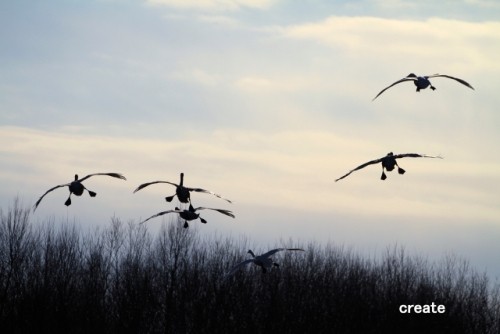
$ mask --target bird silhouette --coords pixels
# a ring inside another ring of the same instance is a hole
[[[71,193],[77,196],[81,196],[86,189],[91,197],[95,197],[96,193],[87,189],[82,183],[85,180],[93,176],[102,175],[110,176],[116,178],[127,180],[124,176],[118,173],[93,173],[95,174],[90,174],[80,179],[76,173],[74,177],[74,181],[64,184],[58,185],[50,189],[43,194],[34,205],[34,212],[37,207],[44,197],[50,192],[58,188],[68,186],[70,194],[68,198],[64,204],[67,206],[71,205]]]
[[[271,256],[281,251],[304,251],[304,249],[296,248],[278,248],[267,252],[261,255],[256,256],[252,250],[248,250],[248,254],[252,255],[252,258],[243,261],[235,265],[226,276],[226,278],[231,276],[238,270],[248,264],[253,263],[253,264],[261,267],[262,273],[266,273],[268,269],[272,268],[274,266],[279,268],[279,264],[278,264],[272,260]]]
[[[208,222],[200,216],[201,215],[195,211],[202,210],[211,210],[216,211],[225,215],[235,218],[234,214],[229,210],[209,208],[203,207],[199,207],[195,208],[190,204],[188,210],[184,209],[180,209],[177,207],[173,210],[169,210],[158,213],[148,218],[139,224],[142,224],[153,218],[161,216],[170,213],[178,213],[181,218],[185,220],[184,227],[185,228],[189,227],[188,222],[193,220],[200,219],[202,223],[206,224]]]
[[[455,80],[464,85],[474,90],[474,89],[469,83],[464,80],[454,77],[448,75],[440,74],[435,74],[427,76],[418,76],[411,72],[408,76],[397,81],[385,88],[381,91],[374,97],[372,101],[374,100],[384,92],[388,89],[397,84],[407,81],[413,81],[416,87],[416,91],[418,92],[422,89],[429,87],[433,90],[437,89],[430,82],[429,78],[443,77]]]
[[[190,192],[194,192],[209,193],[230,203],[233,203],[229,200],[224,198],[217,194],[207,190],[199,188],[192,188],[183,186],[184,177],[184,173],[180,173],[180,183],[176,184],[172,182],[166,181],[155,181],[142,184],[137,187],[134,191],[134,193],[152,184],[165,183],[172,185],[176,187],[176,192],[174,195],[165,197],[166,202],[171,202],[176,195],[181,203],[190,203]]]
[[[350,171],[346,174],[339,178],[335,180],[336,182],[348,176],[353,172],[361,169],[372,164],[382,163],[382,171],[381,180],[385,180],[387,177],[384,171],[384,169],[389,172],[393,170],[397,165],[399,174],[404,174],[406,171],[398,165],[396,159],[408,157],[413,157],[434,158],[438,158],[443,159],[439,156],[433,156],[423,155],[415,153],[410,153],[400,154],[394,155],[393,152],[389,152],[386,156],[378,159],[367,162],[357,167]]]

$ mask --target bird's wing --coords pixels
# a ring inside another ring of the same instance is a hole
[[[474,90],[474,89],[469,83],[462,79],[454,77],[447,75],[438,74],[434,74],[426,77],[429,77],[427,78],[436,77],[444,77],[455,80],[464,85]]]
[[[153,218],[161,216],[165,214],[172,213],[179,213],[183,211],[181,210],[168,210],[166,211],[160,212],[148,218],[140,223],[141,224],[142,224]]]
[[[262,254],[263,257],[269,257],[280,251],[304,251],[304,249],[296,248],[279,248],[267,252],[267,253]]]
[[[126,179],[122,174],[118,173],[93,173],[95,174],[90,174],[84,177],[77,181],[82,182],[87,179],[93,176],[102,175],[110,176],[112,177],[121,179],[126,180]]]
[[[43,194],[37,201],[34,206],[33,210],[34,212],[41,201],[44,197],[45,196],[50,192],[56,189],[62,187],[71,185],[70,184],[69,182],[68,184],[64,184],[56,186],[50,189]]]
[[[239,269],[244,266],[245,266],[250,263],[254,262],[254,259],[247,259],[237,264],[226,274],[226,278],[231,276],[232,275]]]
[[[359,166],[348,172],[348,173],[337,179],[334,181],[336,182],[346,177],[352,173],[353,172],[363,168],[367,166],[372,164],[376,164],[381,162],[383,158],[378,158],[380,159],[373,160],[365,163]]]
[[[306,251],[304,249],[298,248],[288,248],[285,250],[290,251]]]
[[[226,201],[230,203],[232,203],[232,201],[223,197],[220,195],[210,191],[200,188],[187,188],[187,187],[185,188],[189,190],[188,191],[200,192],[205,193],[211,194]]]
[[[414,78],[412,77],[410,78],[406,77],[404,78],[399,80],[388,86],[381,91],[374,97],[372,101],[373,101],[384,92],[388,89],[397,84],[402,83],[400,82],[410,81],[414,81],[418,78]]]
[[[150,182],[139,185],[134,191],[134,193],[150,185],[160,183],[165,183],[170,184],[176,187],[178,187],[178,185],[174,183],[167,181],[152,181],[154,182]]]
[[[194,209],[193,210],[193,211],[204,210],[204,209],[213,210],[223,214],[229,216],[233,218],[235,218],[235,215],[231,212],[233,211],[221,209],[210,208],[202,207],[198,207]],[[190,210],[191,212],[191,209]]]
[[[444,159],[440,156],[431,156],[423,154],[411,153],[407,153],[403,154],[400,154],[394,155],[394,158],[397,159],[407,157],[416,157],[431,158],[435,158]]]

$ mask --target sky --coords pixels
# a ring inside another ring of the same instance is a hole
[[[395,245],[432,260],[451,254],[468,260],[479,271],[500,279],[500,158],[498,146],[500,139],[500,95],[500,3],[492,0],[417,1],[389,0],[330,1],[238,0],[153,0],[23,1],[0,2],[0,207],[6,210],[17,196],[29,208],[49,188],[72,181],[74,176],[100,172],[122,172],[128,181],[98,175],[85,181],[86,187],[98,193],[96,198],[73,196],[73,205],[65,207],[68,191],[62,187],[47,195],[33,214],[34,221],[71,221],[83,227],[107,226],[112,216],[134,224],[160,211],[172,209],[179,203],[166,203],[164,197],[175,193],[172,185],[153,185],[134,194],[133,190],[142,183],[158,180],[178,182],[180,173],[185,172],[185,186],[206,188],[234,201],[230,204],[208,194],[192,194],[193,206],[229,209],[236,215],[235,219],[208,211],[201,211],[208,224],[192,223],[200,233],[245,236],[262,249],[292,242],[345,245],[363,254],[376,255]],[[384,182],[380,180],[381,167],[373,164],[336,183],[335,179],[362,163],[382,157],[389,152],[440,155],[445,159],[400,159],[399,163],[407,172],[402,176],[393,171]],[[411,73],[422,75],[441,73],[468,80],[475,91],[447,78],[433,78],[434,92],[429,89],[416,93],[412,82],[396,85],[372,102],[378,91]],[[172,221],[166,216],[147,221],[152,233]]]

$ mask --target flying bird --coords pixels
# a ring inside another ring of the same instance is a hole
[[[177,207],[173,210],[169,210],[158,213],[139,223],[142,224],[153,218],[166,214],[171,213],[178,213],[181,218],[185,220],[184,227],[185,228],[189,227],[188,222],[193,220],[200,219],[202,223],[206,224],[208,222],[200,216],[201,215],[195,211],[202,210],[206,210],[204,209],[216,211],[225,215],[235,218],[234,214],[229,210],[209,208],[204,207],[200,207],[194,208],[190,203],[189,210],[181,209]]]
[[[217,194],[207,190],[199,188],[191,188],[183,186],[184,173],[180,173],[180,183],[176,184],[168,181],[155,181],[142,184],[137,187],[134,191],[134,193],[150,185],[160,183],[166,183],[172,185],[176,187],[176,192],[174,195],[166,197],[165,200],[170,203],[176,195],[181,203],[190,203],[190,192],[194,191],[195,192],[209,193],[230,203],[233,203],[229,200],[224,198]]]
[[[272,260],[271,256],[278,252],[283,251],[304,251],[304,249],[296,248],[278,248],[267,252],[261,255],[256,256],[252,250],[248,250],[248,254],[252,255],[252,258],[243,261],[234,266],[231,270],[226,276],[227,277],[231,276],[238,270],[242,267],[246,266],[248,264],[252,263],[256,265],[261,267],[262,273],[266,273],[268,269],[272,268],[274,266],[279,268],[279,264],[278,264]]]
[[[93,173],[95,174],[90,174],[80,179],[76,173],[74,177],[74,181],[56,186],[50,189],[42,195],[34,205],[34,212],[37,207],[44,197],[50,192],[58,188],[68,186],[70,194],[68,198],[64,204],[67,206],[71,205],[71,193],[77,196],[81,196],[86,189],[91,197],[95,197],[96,193],[87,189],[82,183],[85,180],[93,176],[100,175],[104,175],[125,180],[127,179],[124,176],[118,173]]]
[[[455,80],[464,85],[474,90],[474,88],[467,82],[461,79],[447,75],[439,74],[435,74],[427,76],[418,76],[411,72],[408,76],[397,81],[385,88],[381,91],[374,97],[372,101],[374,100],[384,92],[391,87],[402,82],[409,81],[413,81],[413,82],[417,88],[416,89],[417,92],[430,86],[431,89],[434,90],[436,89],[430,82],[429,78],[439,77],[443,77]]]
[[[336,182],[348,176],[353,172],[361,169],[372,164],[382,163],[382,171],[381,180],[385,180],[387,177],[384,171],[384,169],[389,172],[393,170],[397,165],[399,174],[404,174],[405,170],[400,167],[397,163],[396,159],[408,157],[413,157],[434,158],[438,158],[442,159],[442,156],[433,156],[423,155],[415,153],[410,153],[400,154],[394,155],[392,151],[384,157],[374,160],[365,163],[357,167],[350,171],[346,174],[339,178],[335,180]]]

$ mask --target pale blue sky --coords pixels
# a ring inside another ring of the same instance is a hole
[[[244,234],[259,244],[275,246],[279,239],[341,243],[371,255],[397,243],[412,251],[437,259],[450,252],[469,259],[478,268],[500,276],[497,255],[500,251],[500,158],[498,152],[500,118],[498,111],[500,79],[500,4],[496,1],[367,1],[189,0],[111,1],[13,1],[0,3],[0,198],[0,206],[5,209],[17,194],[29,206],[50,187],[70,181],[74,173],[122,172],[128,181],[96,176],[85,183],[99,194],[95,199],[75,197],[69,209],[63,205],[68,190],[58,189],[45,197],[33,217],[41,221],[48,217],[74,220],[83,225],[105,225],[113,215],[133,222],[174,206],[162,200],[174,190],[166,185],[156,185],[132,195],[138,184],[155,180],[178,181],[180,171],[186,174],[186,185],[207,188],[235,201],[233,205],[201,193],[193,195],[193,204],[234,210],[236,220],[210,212],[204,215],[209,223],[198,228],[204,233]],[[390,151],[443,155],[445,160],[405,159],[399,164],[408,171],[403,177],[391,172],[385,182],[380,181],[380,166],[370,166],[335,184],[335,179],[363,162],[383,156]],[[465,79],[477,89],[471,90],[449,79],[434,78],[435,91],[425,90],[417,94],[411,82],[393,87],[372,103],[372,98],[384,87],[411,72],[422,74],[444,73]],[[162,224],[161,218],[147,222],[153,231]]]

